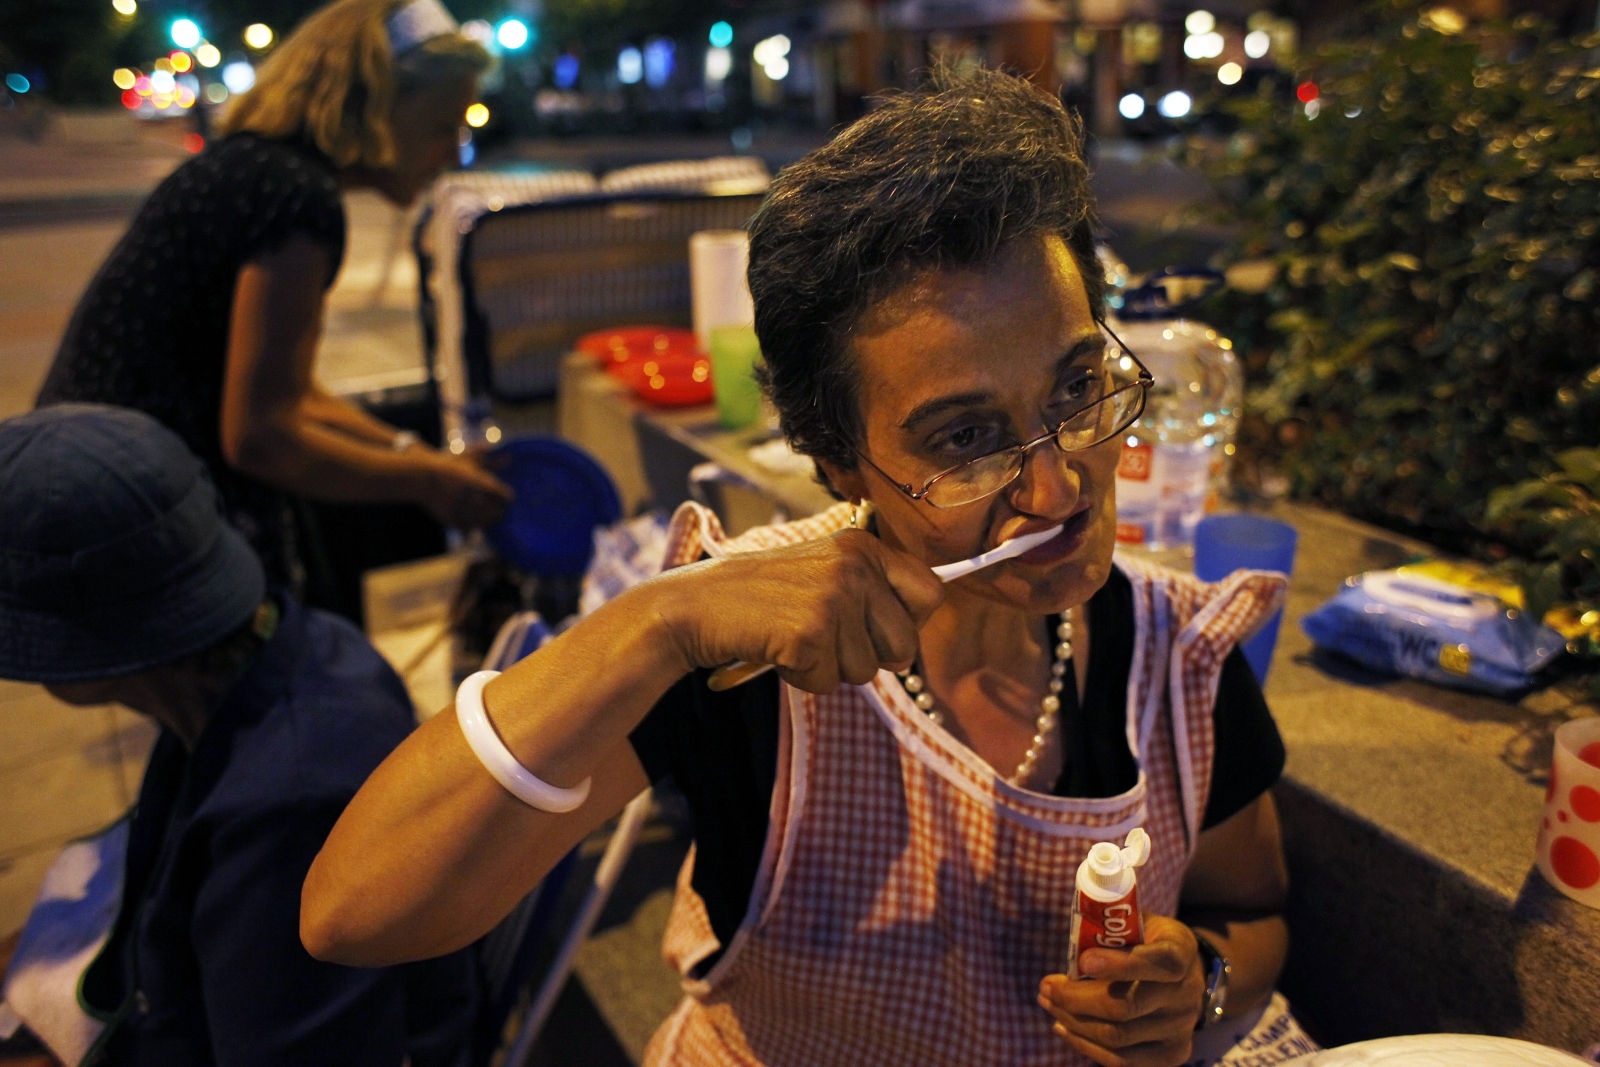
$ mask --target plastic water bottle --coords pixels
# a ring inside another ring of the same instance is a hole
[[[1118,544],[1159,552],[1192,549],[1195,527],[1225,490],[1243,400],[1243,375],[1230,341],[1207,324],[1182,317],[1181,311],[1196,298],[1173,300],[1168,295],[1173,284],[1197,279],[1205,283],[1201,295],[1221,279],[1214,271],[1168,269],[1125,293],[1116,333],[1156,378],[1141,418],[1126,430],[1117,475]]]

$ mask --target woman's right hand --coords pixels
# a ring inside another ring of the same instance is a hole
[[[425,462],[419,502],[443,525],[459,529],[472,529],[490,525],[502,515],[514,496],[512,490],[481,466],[481,455],[470,452],[461,456],[441,451],[413,449]]]
[[[705,562],[673,570],[656,580],[659,585],[659,611],[688,669],[717,666],[735,660],[776,665],[781,676],[796,687],[814,693],[830,693],[842,683],[866,684],[882,666],[899,671],[915,659],[921,625],[944,598],[944,586],[925,563],[859,530],[845,530],[831,536],[773,550]]]

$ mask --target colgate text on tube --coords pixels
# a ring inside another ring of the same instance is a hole
[[[1150,840],[1144,829],[1136,827],[1129,832],[1122,849],[1107,841],[1094,845],[1080,865],[1077,875],[1067,975],[1074,980],[1080,978],[1079,961],[1082,952],[1096,948],[1126,950],[1143,943],[1143,927],[1138,898],[1136,869],[1148,860],[1151,850]]]

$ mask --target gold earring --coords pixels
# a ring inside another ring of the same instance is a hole
[[[873,506],[870,501],[863,500],[858,502],[852,502],[851,509],[850,526],[854,529],[867,529],[870,522]]]

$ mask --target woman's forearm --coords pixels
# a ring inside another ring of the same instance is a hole
[[[1224,1016],[1234,1017],[1259,1007],[1271,996],[1284,964],[1288,948],[1288,926],[1281,915],[1269,915],[1246,918],[1230,917],[1220,911],[1184,916],[1199,937],[1206,938],[1229,962],[1231,970]]]
[[[246,474],[311,499],[345,502],[418,501],[425,496],[431,454],[425,449],[394,450],[387,444],[362,440],[318,417],[318,401],[311,399],[289,405],[274,417],[257,418],[225,449],[229,462]]]
[[[302,899],[302,937],[313,956],[352,965],[386,965],[450,951],[479,938],[513,907],[572,846],[614,814],[648,782],[629,745],[628,734],[687,667],[660,618],[658,582],[672,596],[673,574],[623,595],[491,683],[483,693],[490,720],[521,764],[549,783],[566,788],[592,776],[590,797],[578,810],[558,815],[533,809],[508,794],[483,768],[467,745],[452,709],[418,729],[379,766],[345,810],[309,872]]]
[[[313,420],[365,443],[392,450],[399,430],[375,417],[353,402],[326,392],[320,385],[314,385],[304,400],[306,415]]]

